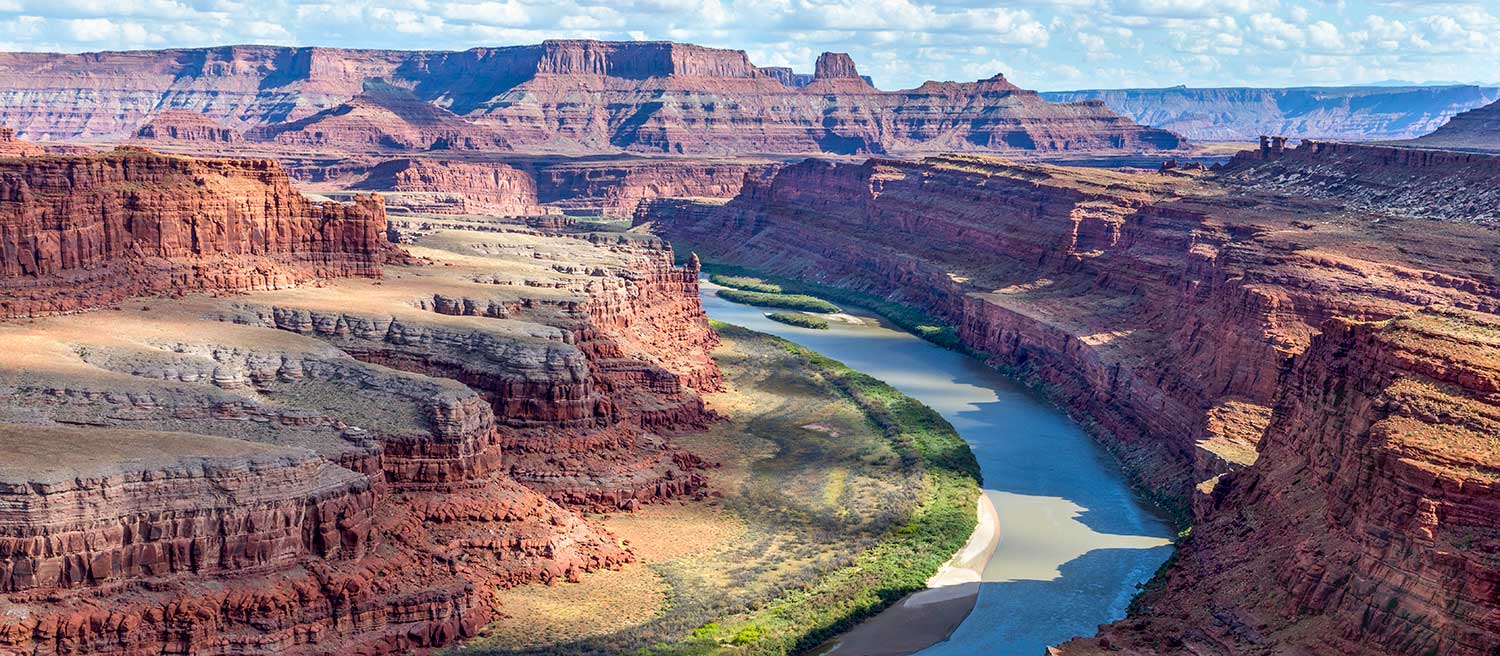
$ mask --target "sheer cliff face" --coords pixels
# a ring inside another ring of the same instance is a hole
[[[848,55],[825,53],[807,84],[756,68],[742,52],[671,43],[551,41],[539,45],[449,52],[420,52],[242,47],[71,55],[24,53],[0,53],[0,123],[14,127],[23,137],[48,140],[113,140],[138,133],[170,134],[171,116],[150,127],[162,107],[201,114],[226,135],[244,132],[246,139],[288,147],[358,150],[497,149],[558,152],[775,153],[991,150],[1024,152],[1089,151],[1134,152],[1176,148],[1176,135],[1135,125],[1096,103],[1055,104],[1006,83],[934,83],[909,91],[879,92],[859,75]],[[197,137],[208,133],[195,128],[179,132]]]
[[[5,317],[67,312],[113,303],[130,296],[167,292],[244,290],[283,287],[322,277],[378,275],[384,249],[385,214],[379,198],[363,197],[350,204],[313,204],[292,189],[288,178],[275,162],[264,160],[196,160],[159,155],[138,149],[121,149],[105,155],[30,157],[0,160],[0,307]]]
[[[1500,305],[1492,229],[1475,221],[1414,219],[1401,194],[1373,195],[1357,206],[1260,187],[1261,182],[1332,175],[1354,157],[1363,185],[1397,187],[1428,171],[1421,158],[1391,158],[1374,148],[1357,156],[1339,149],[1239,162],[1223,175],[1135,174],[1015,164],[979,157],[939,157],[919,162],[805,163],[785,168],[769,183],[752,183],[732,202],[665,200],[642,206],[637,219],[715,259],[867,290],[924,307],[958,325],[963,342],[1046,386],[1069,408],[1098,422],[1103,439],[1139,480],[1201,513],[1182,562],[1154,608],[1108,631],[1104,642],[1068,646],[1081,654],[1127,646],[1136,653],[1183,653],[1182,640],[1203,654],[1323,653],[1489,653],[1499,646],[1492,553],[1495,458],[1487,441],[1495,409],[1487,363],[1500,353],[1490,336]],[[1463,208],[1487,187],[1449,198]],[[1468,310],[1420,315],[1433,304]]]
[[[1102,637],[1064,645],[1064,653],[1284,653],[1292,649],[1312,653],[1482,656],[1500,647],[1495,594],[1500,582],[1500,538],[1495,521],[1500,508],[1500,462],[1493,439],[1500,429],[1500,404],[1496,400],[1500,327],[1494,315],[1436,308],[1376,324],[1331,319],[1286,377],[1256,466],[1226,478],[1204,504],[1203,517],[1164,584],[1141,599],[1139,616],[1108,628]]]
[[[1189,139],[1211,141],[1255,141],[1259,135],[1285,135],[1293,138],[1361,141],[1415,138],[1433,131],[1456,114],[1490,103],[1500,96],[1500,89],[1474,86],[1437,86],[1425,87],[1186,88],[1089,90],[1042,93],[1044,98],[1057,102],[1103,101],[1115,111],[1139,123],[1172,131]]]

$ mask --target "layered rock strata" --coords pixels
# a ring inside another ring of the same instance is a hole
[[[353,186],[358,189],[382,191],[388,205],[422,213],[485,214],[525,216],[555,213],[555,209],[543,207],[538,199],[537,182],[529,173],[513,166],[501,163],[470,163],[425,159],[398,159],[384,162],[374,167]]]
[[[307,200],[280,193],[286,178],[274,164],[183,160],[132,151],[76,161],[66,175],[26,176],[0,208],[33,221],[8,224],[66,230],[81,222],[60,211],[91,202],[99,233],[135,235],[124,258],[156,253],[147,272],[182,266],[233,268],[272,254],[300,255],[306,243],[313,262],[365,261],[384,279],[308,277],[318,283],[217,298],[202,295],[115,302],[115,309],[0,325],[0,545],[0,651],[26,653],[402,653],[448,645],[473,637],[504,606],[504,587],[566,579],[631,559],[625,548],[577,514],[579,509],[614,510],[702,491],[704,462],[670,444],[670,434],[713,420],[696,391],[718,388],[718,373],[707,353],[715,343],[697,300],[697,269],[673,267],[671,250],[653,238],[587,232],[567,223],[458,222],[405,238],[415,256],[390,257],[378,201],[366,201],[377,240],[302,237]],[[65,202],[36,191],[38,180],[70,179],[91,185]],[[29,261],[43,261],[49,239],[7,241],[34,249]],[[110,249],[83,248],[94,268],[110,267]],[[150,285],[122,284],[122,295],[157,291]],[[182,217],[190,235],[185,241],[171,234]],[[84,174],[99,169],[124,171],[117,177]]]
[[[1201,510],[1200,522],[1163,584],[1140,600],[1138,616],[1107,628],[1102,637],[1072,642],[1061,650],[1069,654],[1231,653],[1235,654],[1312,653],[1480,656],[1500,649],[1500,615],[1496,609],[1496,589],[1500,589],[1499,460],[1493,438],[1500,433],[1499,371],[1500,323],[1493,314],[1434,308],[1378,323],[1330,319],[1287,375],[1256,466],[1223,479]]]
[[[1457,222],[1493,224],[1500,220],[1500,190],[1492,183],[1500,173],[1500,155],[1379,145],[1325,142],[1306,140],[1293,149],[1277,149],[1273,144],[1259,150],[1242,152],[1232,159],[1223,179],[1230,184],[1285,194],[1321,198],[1371,213]]]
[[[770,183],[751,182],[732,202],[665,200],[642,207],[638,220],[719,260],[880,294],[922,307],[958,326],[963,343],[1046,387],[1070,410],[1094,421],[1100,435],[1136,477],[1182,507],[1202,509],[1192,541],[1235,546],[1208,551],[1160,603],[1177,611],[1209,603],[1212,616],[1161,625],[1148,613],[1130,645],[1144,653],[1184,653],[1168,636],[1227,628],[1244,640],[1197,639],[1191,654],[1314,653],[1339,644],[1371,653],[1471,653],[1473,644],[1493,648],[1500,639],[1487,619],[1497,608],[1483,563],[1488,548],[1482,537],[1425,550],[1423,532],[1389,508],[1432,508],[1423,495],[1458,489],[1475,497],[1437,511],[1438,522],[1473,528],[1495,496],[1484,487],[1484,457],[1440,454],[1439,444],[1465,452],[1484,428],[1422,430],[1431,448],[1403,452],[1402,472],[1333,453],[1311,459],[1308,450],[1349,448],[1356,422],[1378,422],[1386,408],[1325,406],[1316,421],[1326,446],[1310,447],[1310,428],[1285,425],[1288,396],[1298,391],[1288,366],[1311,371],[1330,329],[1344,322],[1384,322],[1436,305],[1466,309],[1462,323],[1485,326],[1500,307],[1492,229],[1470,220],[1435,221],[1400,211],[1401,202],[1339,203],[1332,197],[1286,196],[1277,183],[1331,174],[1290,154],[1252,162],[1248,155],[1221,175],[1192,172],[1136,174],[1011,163],[987,158],[950,156],[910,162],[877,159],[858,164],[811,161],[782,169]],[[1434,382],[1449,398],[1429,395],[1424,422],[1485,413],[1483,393],[1452,390],[1454,384],[1483,386],[1484,374],[1453,373],[1466,382]],[[1391,602],[1414,609],[1383,618],[1379,631],[1360,625],[1361,609]],[[1394,492],[1366,504],[1372,488],[1426,486],[1405,468],[1430,472],[1433,493]],[[1450,357],[1449,370],[1492,358],[1487,341]],[[1342,500],[1339,511],[1313,515],[1308,495],[1319,489]],[[1269,480],[1251,472],[1300,466],[1329,468]],[[1398,166],[1382,177],[1392,187],[1410,184],[1411,170]],[[1298,447],[1276,448],[1262,435],[1297,435]],[[1260,527],[1274,527],[1269,550],[1254,548]],[[1342,639],[1320,639],[1312,627],[1335,627]],[[1455,168],[1453,186],[1475,173]],[[1365,384],[1357,371],[1342,384]]]
[[[243,136],[234,130],[222,127],[208,116],[195,112],[180,110],[168,110],[156,115],[136,131],[135,136],[138,140],[150,141],[183,142],[227,145],[239,142]]]
[[[505,149],[530,152],[716,154],[991,150],[1036,153],[1158,151],[1179,146],[1178,136],[1124,120],[1099,102],[1053,103],[1007,84],[925,85],[913,90],[881,92],[860,75],[847,55],[825,52],[805,86],[788,75],[757,69],[742,52],[665,42],[548,41],[538,45],[447,52],[229,46],[216,48],[80,54],[0,53],[0,119],[29,139],[106,141],[130,136],[159,116],[159,108],[200,113],[212,123],[279,148],[375,151],[474,150]]]
[[[378,275],[385,251],[383,203],[375,196],[359,197],[351,204],[312,203],[291,188],[289,179],[275,162],[268,160],[201,160],[159,155],[137,148],[121,148],[107,154],[0,159],[0,318],[69,312],[114,303],[127,297],[168,292],[270,289],[304,283],[317,278]]]
[[[306,168],[300,163],[291,164],[293,174],[316,184],[316,189],[380,191],[389,209],[425,214],[485,214],[507,216],[530,216],[561,213],[592,216],[629,217],[643,200],[665,197],[731,198],[739,193],[747,175],[760,178],[779,166],[777,161],[755,158],[651,158],[629,157],[602,159],[576,158],[518,158],[495,161],[423,158],[385,160],[367,168],[345,161],[343,170],[332,170],[322,167]]]

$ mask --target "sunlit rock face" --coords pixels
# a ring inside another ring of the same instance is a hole
[[[279,148],[357,151],[509,151],[583,153],[743,154],[758,153],[879,153],[912,151],[1101,152],[1151,152],[1177,148],[1182,140],[1168,131],[1143,127],[1112,112],[1101,102],[1052,103],[1006,82],[1002,76],[974,83],[930,82],[915,89],[885,92],[874,88],[845,53],[823,53],[810,77],[754,67],[744,52],[665,42],[548,41],[538,45],[445,52],[231,46],[201,49],[77,54],[0,53],[0,116],[23,137],[41,140],[117,140],[133,137],[215,146],[247,141]]]
[[[107,305],[132,296],[174,292],[273,289],[330,277],[379,275],[386,249],[384,208],[379,198],[367,195],[347,204],[311,202],[295,191],[279,165],[271,160],[202,160],[161,155],[131,147],[94,155],[20,157],[0,161],[0,291],[0,317],[9,318],[71,312]]]

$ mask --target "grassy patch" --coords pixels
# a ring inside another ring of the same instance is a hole
[[[790,325],[806,328],[824,330],[828,329],[829,323],[825,320],[803,314],[778,312],[766,314],[766,317],[771,320]]]
[[[901,328],[942,347],[963,352],[969,351],[962,343],[954,326],[916,307],[892,301],[872,293],[768,275],[748,268],[705,262],[702,266],[714,283],[743,290],[747,289],[720,280],[749,281],[767,287],[774,287],[783,293],[809,296],[837,303],[865,308],[881,316]]]
[[[716,291],[716,295],[722,299],[737,303],[821,313],[835,313],[841,309],[832,303],[816,297],[798,294],[771,293],[747,291],[738,289],[727,288]]]
[[[799,587],[787,589],[762,606],[702,627],[673,644],[658,644],[635,652],[644,656],[715,654],[785,654],[805,652],[924,586],[927,579],[966,542],[976,523],[974,508],[979,492],[979,467],[966,443],[938,413],[879,381],[800,346],[734,326],[715,323],[716,330],[729,340],[770,340],[856,404],[887,439],[900,460],[900,468],[920,476],[921,492],[913,508],[876,543],[859,553],[852,561]]]
[[[640,561],[620,571],[586,575],[581,583],[497,591],[502,606],[517,615],[467,646],[470,653],[536,656],[643,654],[783,654],[804,652],[917,588],[966,541],[974,526],[979,473],[968,447],[939,415],[879,382],[783,340],[715,322],[724,342],[714,353],[729,388],[708,400],[730,418],[703,432],[674,436],[674,443],[721,466],[710,474],[711,488],[723,498],[646,506],[637,512],[595,518],[634,548]]]
[[[783,292],[782,286],[766,282],[759,278],[747,276],[735,276],[715,274],[711,274],[707,277],[713,283],[725,287],[747,291],[778,294]]]

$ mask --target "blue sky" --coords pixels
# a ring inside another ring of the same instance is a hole
[[[788,65],[807,72],[821,50],[847,51],[882,89],[907,88],[927,79],[972,80],[1002,71],[1022,86],[1046,90],[1093,87],[1351,84],[1393,79],[1500,82],[1500,0],[1012,0],[1004,3],[957,0],[312,0],[0,0],[0,49],[60,51],[181,47],[244,43],[416,49],[446,49],[535,43],[547,38],[664,39],[746,50],[758,65]]]

